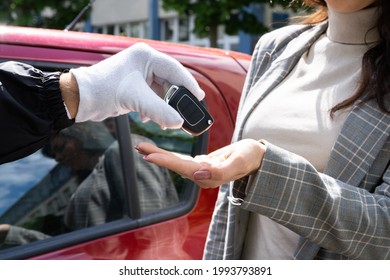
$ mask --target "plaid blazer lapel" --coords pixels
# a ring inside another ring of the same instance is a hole
[[[361,182],[376,158],[381,149],[385,144],[389,137],[390,133],[390,128],[388,124],[390,121],[390,115],[383,112],[373,103],[377,102],[373,100],[354,109],[349,115],[335,144],[326,167],[323,173],[352,185],[359,186]]]

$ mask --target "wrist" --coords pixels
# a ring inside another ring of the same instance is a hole
[[[266,152],[266,144],[264,140],[263,139],[259,139],[261,140],[256,141],[256,145],[257,149],[256,152],[258,155],[258,161],[256,167],[253,171],[252,173],[255,173],[261,166],[265,152]]]
[[[77,81],[74,76],[70,73],[68,72],[69,73],[65,73],[61,74],[60,79],[60,89],[62,97],[68,116],[70,119],[74,119],[76,116],[78,112],[79,100],[79,90],[78,86]]]

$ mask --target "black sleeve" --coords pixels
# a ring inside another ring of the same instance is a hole
[[[2,133],[0,140],[0,164],[18,159],[26,156],[36,151],[48,143],[51,136],[55,134],[60,130],[73,124],[73,120],[68,119],[60,91],[59,84],[59,80],[60,72],[45,73],[29,65],[15,62],[0,63],[0,125]]]

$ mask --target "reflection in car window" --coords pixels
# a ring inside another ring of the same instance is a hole
[[[23,194],[27,192],[41,180],[56,164],[55,160],[42,155],[41,151],[36,153],[18,161],[1,165],[0,172],[0,216],[4,214],[4,212],[20,199]],[[35,168],[31,169],[31,164],[35,164]]]
[[[50,144],[29,157],[8,164],[0,165],[0,249],[26,244],[58,235],[120,219],[126,215],[126,205],[124,181],[121,163],[122,152],[117,141],[117,133],[128,133],[128,131],[116,131],[114,119],[108,119],[102,122],[91,122],[79,123],[63,130],[51,139]],[[133,166],[136,176],[141,216],[161,211],[176,206],[185,192],[183,178],[165,169],[147,162],[137,153],[133,153]],[[132,145],[145,141],[156,144],[166,149],[182,153],[192,154],[195,143],[194,138],[180,130],[163,130],[152,122],[142,123],[137,114],[129,114]]]

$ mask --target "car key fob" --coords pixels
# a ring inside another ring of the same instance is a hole
[[[212,117],[203,105],[189,90],[182,86],[172,85],[168,90],[165,95],[165,101],[179,113],[184,120],[183,124],[182,129],[188,133],[194,136],[200,135],[209,129],[213,123],[213,119]]]

